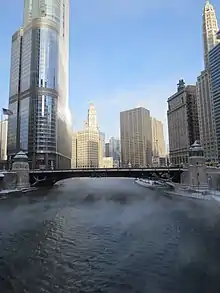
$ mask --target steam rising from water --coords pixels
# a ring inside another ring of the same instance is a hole
[[[220,271],[219,263],[220,255],[220,207],[214,202],[175,198],[167,198],[160,192],[154,192],[136,185],[132,180],[110,179],[73,179],[65,182],[49,191],[20,198],[2,201],[0,207],[0,277],[0,287],[3,293],[16,292],[90,292],[106,292],[111,293],[126,292],[155,293],[166,292],[195,293],[208,292],[215,293],[220,292],[220,283],[219,279]]]

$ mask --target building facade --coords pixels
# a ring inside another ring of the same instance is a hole
[[[88,111],[87,119],[84,124],[84,130],[77,132],[76,137],[76,168],[97,168],[102,167],[103,161],[103,154],[104,146],[103,133],[99,131],[99,127],[98,127],[96,110],[94,105],[90,104]]]
[[[209,67],[208,66],[208,54],[211,49],[217,44],[219,43],[219,41],[216,36],[217,33],[219,29],[216,15],[215,10],[213,6],[210,2],[211,1],[207,0],[206,1],[203,11],[203,36],[204,56],[204,60],[205,68]]]
[[[1,121],[0,122],[0,160],[7,160],[7,141],[8,125],[8,121],[9,120],[5,119]]]
[[[104,132],[100,132],[100,136],[102,151],[102,155],[104,158],[105,154],[105,133]]]
[[[203,12],[203,36],[204,58],[204,62],[205,68],[197,79],[197,85],[196,83],[197,91],[197,100],[198,112],[200,135],[200,142],[204,150],[206,161],[210,161],[214,162],[218,159],[217,148],[216,136],[215,129],[215,123],[213,109],[212,94],[210,86],[209,54],[210,50],[217,44],[219,43],[217,36],[218,28],[218,24],[214,8],[209,1],[206,1]]]
[[[185,86],[184,80],[180,80],[177,86],[177,92],[168,99],[168,109],[167,114],[168,122],[169,144],[169,150],[170,164],[175,165],[188,164],[188,152],[189,148],[195,141],[200,139],[199,132],[199,127],[197,106],[196,99],[196,86],[192,85]]]
[[[113,158],[111,157],[103,157],[102,169],[103,168],[113,168],[114,164],[113,166]]]
[[[155,118],[152,118],[152,145],[153,157],[162,157],[166,156],[166,149],[165,145],[164,132],[163,123]]]
[[[209,65],[210,73],[211,89],[212,97],[213,109],[213,113],[215,125],[216,138],[217,142],[218,161],[220,161],[220,78],[219,80],[220,72],[220,44],[217,44],[209,53]]]
[[[201,72],[201,75],[197,79],[196,90],[197,88],[197,101],[198,115],[200,135],[200,142],[204,150],[204,155],[207,161],[215,162],[218,158],[217,143],[216,139],[215,124],[213,108],[213,104],[211,91],[210,84],[210,72],[208,68]]]
[[[120,140],[113,137],[112,136],[109,140],[109,156],[113,158],[114,164],[114,165],[118,166],[120,165],[121,157],[121,145]]]
[[[75,132],[73,133],[72,134],[72,145],[71,160],[71,168],[73,169],[77,168],[77,133]]]
[[[46,168],[70,168],[71,164],[71,118],[68,104],[69,88],[69,0],[26,0],[24,6],[24,13],[23,28],[14,34],[12,38],[11,65],[9,103],[9,108],[14,114],[8,118],[8,154],[11,158],[20,150],[24,151],[28,156],[30,163],[30,167],[34,169],[43,165]]]
[[[84,129],[86,130],[80,131],[77,134],[77,168],[99,168],[100,156],[99,149],[101,148],[99,147],[100,139],[99,133],[100,132],[89,129]]]
[[[142,107],[124,111],[120,113],[120,121],[121,143],[121,157],[122,167],[129,167],[127,166],[136,167],[143,167],[152,165],[152,133],[151,122],[150,111]]]
[[[105,143],[105,157],[110,157],[110,152],[109,148],[110,148],[109,142]]]

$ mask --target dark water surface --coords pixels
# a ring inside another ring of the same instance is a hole
[[[177,198],[172,199],[139,186],[127,179],[73,179],[50,190],[41,191],[27,196],[0,200],[0,293],[14,292],[18,293],[29,292],[33,293],[44,292],[57,293],[76,292],[93,292],[120,293],[124,292],[145,293],[175,292],[188,293],[220,293],[220,205],[214,202]]]

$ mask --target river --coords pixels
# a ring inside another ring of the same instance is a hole
[[[162,292],[201,293],[220,293],[220,204],[214,201],[206,201],[189,199],[178,197],[171,198],[164,195],[160,192],[154,192],[139,186],[130,179],[85,179],[70,179],[48,190],[42,190],[22,196],[0,200],[0,292],[31,293],[47,292],[52,293],[102,292],[115,293],[158,293]]]

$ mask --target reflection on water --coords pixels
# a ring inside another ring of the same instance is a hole
[[[177,198],[170,198],[138,186],[128,179],[74,179],[61,184],[49,190],[40,191],[28,196],[8,199],[0,201],[0,291],[5,293],[12,292],[110,292],[141,292],[173,292],[196,293],[206,292],[211,293],[220,292],[220,268],[219,264],[220,254],[220,206],[214,202]]]

